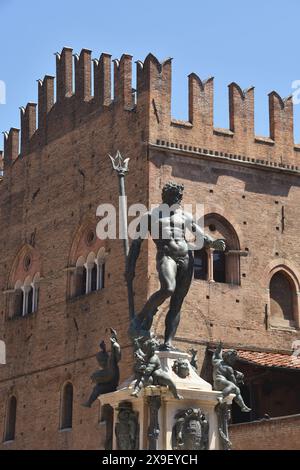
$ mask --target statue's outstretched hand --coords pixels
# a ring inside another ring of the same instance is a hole
[[[215,239],[211,244],[211,248],[212,248],[218,251],[225,251],[226,245],[224,240],[222,239]]]

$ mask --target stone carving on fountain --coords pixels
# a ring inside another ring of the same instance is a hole
[[[172,430],[172,446],[173,450],[208,450],[209,426],[207,419],[200,409],[189,408],[187,409],[179,410],[175,416],[175,423]]]
[[[124,401],[120,403],[118,408],[115,409],[118,413],[117,422],[115,426],[115,430],[117,445],[117,450],[137,450],[139,447],[138,439],[139,441],[139,429],[138,418],[137,413],[133,411],[132,403]]]

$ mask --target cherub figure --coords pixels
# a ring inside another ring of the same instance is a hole
[[[137,397],[143,388],[149,385],[155,385],[168,386],[174,397],[178,399],[183,399],[177,392],[176,386],[167,373],[162,369],[160,360],[156,352],[156,350],[159,344],[155,338],[146,339],[144,338],[140,338],[134,342],[137,348],[135,355],[136,362],[135,367],[136,379],[134,389],[131,395]]]
[[[100,351],[96,354],[96,358],[101,369],[96,371],[92,374],[91,379],[95,384],[92,392],[89,398],[82,406],[91,407],[94,402],[100,395],[112,392],[116,390],[119,383],[120,376],[118,363],[121,358],[121,352],[120,347],[117,341],[117,336],[116,331],[110,328],[111,335],[110,339],[111,345],[111,354],[109,355],[106,349],[106,345],[103,340],[100,344]]]
[[[243,412],[250,412],[251,410],[244,402],[238,384],[243,384],[244,375],[240,372],[233,369],[233,367],[237,357],[237,352],[234,350],[229,350],[223,353],[222,350],[222,343],[220,342],[213,355],[212,363],[213,365],[213,373],[214,389],[222,392],[223,399],[232,393],[235,394],[234,400],[239,406]]]
[[[132,396],[138,396],[139,393],[144,386],[149,385],[150,378],[145,373],[147,363],[146,362],[146,355],[143,351],[140,343],[143,341],[143,337],[134,339],[134,349],[135,347],[134,356],[134,367],[135,377],[136,383],[135,381],[135,386]]]

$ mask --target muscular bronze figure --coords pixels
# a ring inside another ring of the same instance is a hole
[[[229,350],[223,353],[222,350],[222,345],[220,342],[213,355],[212,363],[213,365],[213,373],[214,389],[222,392],[223,399],[230,395],[231,393],[235,394],[234,400],[241,409],[242,412],[250,412],[251,410],[244,402],[238,385],[243,383],[244,376],[241,372],[233,370],[233,367],[237,357],[237,351],[233,350]]]
[[[160,289],[150,297],[141,311],[135,317],[131,323],[129,332],[132,337],[147,335],[150,331],[154,317],[159,307],[166,299],[170,298],[170,304],[165,323],[165,339],[163,348],[167,350],[174,349],[172,345],[179,323],[182,303],[189,290],[193,275],[193,255],[185,236],[186,228],[198,239],[202,238],[204,247],[211,247],[217,250],[225,250],[225,240],[215,240],[204,234],[202,230],[193,219],[192,215],[182,210],[181,203],[185,186],[170,182],[163,187],[162,194],[162,204],[152,211],[145,214],[142,218],[131,246],[127,260],[126,271],[127,282],[132,282],[135,274],[135,266],[140,252],[142,241],[145,236],[142,230],[144,226],[150,233],[157,248],[156,265],[160,282]]]

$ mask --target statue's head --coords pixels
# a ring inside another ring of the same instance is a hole
[[[187,360],[180,358],[176,360],[175,359],[172,369],[175,374],[181,378],[185,378],[190,374],[189,369],[189,363]]]
[[[236,361],[238,354],[236,350],[230,349],[230,350],[223,352],[223,360],[228,364],[232,366],[233,366]]]
[[[145,341],[143,349],[145,353],[149,356],[154,354],[159,344],[155,337],[153,337]]]
[[[181,201],[183,197],[184,185],[182,184],[178,184],[174,182],[169,182],[164,185],[164,186],[162,190],[162,202],[167,205],[171,206],[175,204],[180,204]]]

